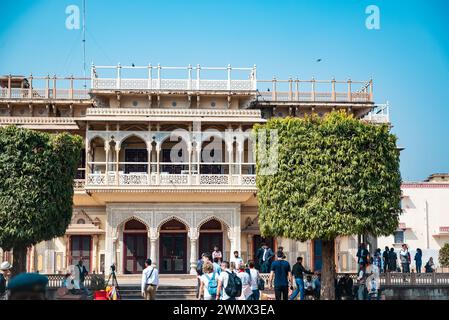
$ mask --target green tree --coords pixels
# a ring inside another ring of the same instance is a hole
[[[73,183],[82,146],[82,138],[65,133],[57,134],[52,134],[30,130],[13,126],[0,128],[0,247],[6,250],[13,250],[13,273],[26,272],[26,251],[28,246],[63,235],[70,221],[72,214]]]
[[[449,266],[449,243],[445,243],[443,247],[439,249],[439,262],[442,268],[448,268]]]
[[[396,145],[396,137],[391,134],[387,125],[375,125],[363,122],[343,112],[333,112],[322,118],[315,116],[303,118],[274,118],[264,124],[256,125],[254,129],[257,151],[257,178],[259,213],[259,220],[262,236],[278,236],[303,241],[310,239],[321,239],[323,260],[322,267],[322,298],[327,299],[334,299],[334,289],[335,269],[334,256],[335,250],[334,241],[337,237],[369,233],[376,235],[390,235],[397,229],[400,211],[401,179],[399,168],[399,152]],[[273,174],[265,174],[264,167],[268,164],[272,165],[275,158],[268,159],[269,154],[262,152],[261,143],[271,144],[276,138],[278,143],[277,153],[277,171]],[[259,134],[277,129],[277,136]]]

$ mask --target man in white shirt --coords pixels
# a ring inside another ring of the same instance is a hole
[[[239,258],[239,253],[238,251],[234,251],[234,255],[235,256],[231,257],[230,262],[233,263],[234,263],[236,269],[237,268],[242,264],[243,264],[243,260],[240,256]]]
[[[229,273],[231,273],[230,266],[229,262],[225,261],[224,260],[221,264],[221,269],[222,271],[218,279],[219,279],[217,289],[217,293],[216,300],[220,300],[220,293],[221,295],[221,300],[235,300],[235,298],[232,298],[227,295],[226,292],[225,288],[227,287],[229,278]]]
[[[155,300],[156,293],[159,282],[158,270],[155,268],[151,266],[152,262],[150,258],[145,261],[145,268],[142,273],[142,277],[141,288],[142,295],[145,299],[146,300]]]

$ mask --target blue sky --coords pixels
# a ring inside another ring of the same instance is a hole
[[[209,66],[225,66],[229,63],[235,66],[258,66],[258,78],[298,76],[302,78],[341,79],[367,80],[372,76],[375,83],[375,100],[380,103],[390,101],[393,132],[399,136],[399,145],[405,148],[401,157],[401,169],[404,180],[420,180],[435,172],[449,172],[449,125],[449,1],[378,0],[256,1],[229,0],[125,1],[87,0],[87,61],[101,66],[115,63],[143,65],[150,63],[177,66],[200,63]],[[81,30],[69,30],[65,27],[66,7],[73,4],[81,6],[81,0],[54,0],[38,1],[17,0],[2,2],[0,10],[0,74],[32,74],[82,75]],[[380,8],[380,30],[368,30],[365,26],[365,8],[372,3]]]

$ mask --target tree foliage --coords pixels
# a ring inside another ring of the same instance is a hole
[[[439,262],[442,268],[443,267],[445,268],[449,267],[449,243],[445,243],[441,249],[440,247],[439,254]]]
[[[0,247],[7,250],[18,248],[22,249],[32,244],[64,235],[72,215],[73,183],[82,146],[82,137],[71,135],[67,133],[51,134],[11,126],[0,128]]]
[[[259,210],[259,224],[263,235],[279,236],[304,241],[308,239],[332,240],[339,236],[369,233],[376,235],[388,235],[396,231],[400,211],[401,179],[399,168],[399,152],[396,145],[396,137],[391,134],[387,125],[375,125],[363,122],[343,112],[333,112],[322,118],[315,116],[303,118],[275,118],[262,125],[257,125],[254,130],[257,138],[259,130],[278,130],[278,171],[271,175],[260,175],[264,161],[257,156],[257,179]],[[257,145],[262,142],[258,138]]]

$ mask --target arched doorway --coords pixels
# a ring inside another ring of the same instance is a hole
[[[144,264],[147,257],[147,230],[146,226],[142,223],[138,221],[133,219],[125,223],[123,233],[124,252],[123,255],[123,274],[129,274],[140,273],[145,268]]]
[[[211,254],[215,246],[218,246],[220,251],[224,252],[223,243],[223,227],[221,222],[215,219],[213,219],[203,224],[200,228],[199,243],[199,248],[198,257],[200,257],[202,253],[209,252]]]
[[[178,274],[186,273],[187,261],[187,229],[184,224],[174,219],[172,219],[161,226],[160,230],[159,245],[160,243],[159,254],[159,269],[160,273]]]

